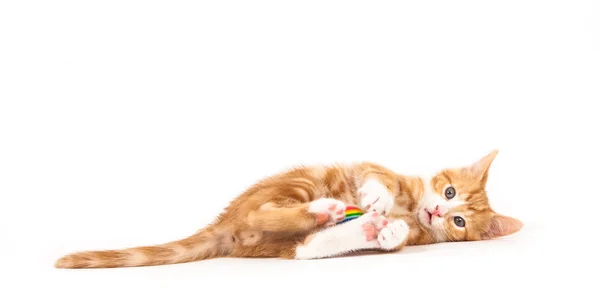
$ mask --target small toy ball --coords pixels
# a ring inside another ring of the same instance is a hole
[[[365,213],[357,207],[355,206],[346,206],[345,213],[345,218],[335,224],[341,224],[355,219],[359,217]]]

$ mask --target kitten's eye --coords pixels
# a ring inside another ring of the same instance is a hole
[[[459,227],[464,227],[465,225],[465,221],[462,217],[456,216],[454,218],[454,223]]]
[[[454,196],[455,198],[456,192],[454,188],[450,186],[451,187],[446,188],[445,193],[446,198],[449,200],[453,198]]]

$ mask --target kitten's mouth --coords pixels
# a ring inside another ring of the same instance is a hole
[[[432,213],[428,213],[430,212],[426,210],[428,209],[424,209],[425,215],[424,213],[426,222],[430,225],[432,224]]]

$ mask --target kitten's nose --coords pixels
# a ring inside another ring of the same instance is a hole
[[[443,217],[443,214],[441,213],[439,205],[436,205],[435,210],[429,213],[433,216],[442,217]]]

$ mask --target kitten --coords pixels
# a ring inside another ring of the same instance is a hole
[[[290,259],[314,259],[332,257],[360,250],[397,251],[407,245],[420,245],[451,241],[477,241],[510,235],[520,230],[523,224],[519,220],[496,213],[489,205],[485,188],[488,177],[488,169],[499,151],[495,150],[470,166],[444,169],[428,177],[400,175],[382,166],[368,162],[346,165],[299,167],[280,173],[259,181],[230,203],[229,207],[210,224],[188,238],[156,246],[146,246],[117,250],[79,252],[62,257],[54,265],[59,268],[104,268],[160,265],[187,262],[219,257],[278,257]],[[344,216],[345,205],[356,205],[365,211],[364,215],[354,220],[336,225]]]

